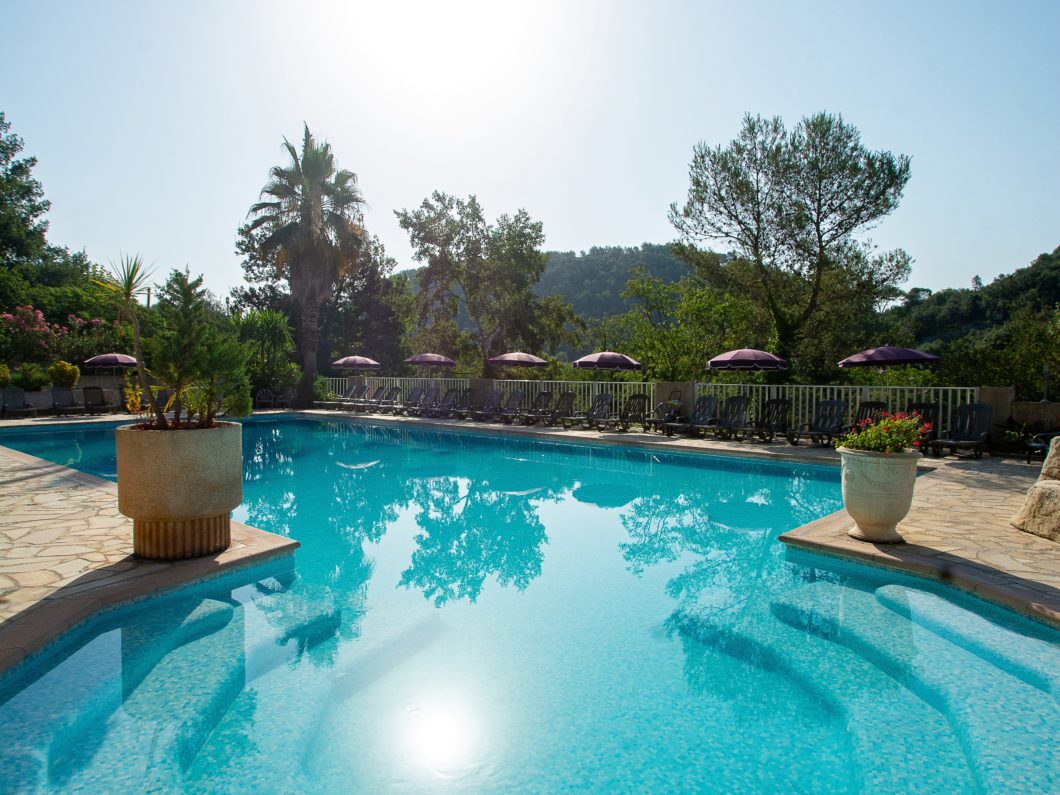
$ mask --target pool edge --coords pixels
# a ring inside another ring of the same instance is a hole
[[[902,544],[874,544],[854,539],[846,534],[854,519],[843,509],[779,535],[778,540],[793,548],[895,571],[932,580],[1005,608],[1060,631],[1060,591],[1046,583],[987,565],[980,561],[917,542],[918,535],[908,518],[897,527],[908,540]],[[933,491],[956,480],[952,474],[940,468],[918,477],[913,512],[918,500],[931,499]],[[1008,527],[1022,542],[1037,538]]]
[[[217,555],[169,563],[139,560],[132,557],[131,519],[128,523],[128,555],[110,577],[100,576],[100,571],[114,564],[105,563],[89,567],[75,579],[25,602],[24,608],[0,621],[0,675],[59,640],[64,635],[103,611],[138,600],[216,577],[286,555],[292,555],[299,542],[232,520],[232,546]],[[36,476],[61,481],[69,488],[91,494],[95,501],[113,505],[116,515],[117,487],[113,482],[0,445],[0,457],[7,463],[32,467]],[[123,527],[115,531],[119,535],[125,531]],[[54,524],[64,521],[56,517]]]

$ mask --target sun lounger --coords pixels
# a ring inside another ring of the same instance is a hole
[[[366,392],[360,397],[351,399],[350,401],[344,401],[342,405],[343,410],[350,411],[365,411],[369,403],[373,400],[377,406],[387,392],[387,387],[383,386],[378,386],[370,396]]]
[[[513,389],[509,394],[507,399],[504,403],[496,418],[509,425],[517,419],[522,410],[522,404],[525,393],[522,389]]]
[[[474,388],[468,387],[462,391],[449,416],[456,419],[466,419],[474,406]]]
[[[830,445],[833,438],[842,434],[843,424],[847,408],[846,400],[826,400],[817,404],[813,421],[796,429],[790,429],[785,436],[791,445],[798,445],[802,435],[809,435],[812,443],[822,445]]]
[[[365,410],[381,413],[397,413],[397,407],[401,404],[402,386],[391,386],[377,404],[367,406]]]
[[[85,412],[85,407],[78,403],[71,388],[67,387],[52,387],[51,391],[52,401],[52,410],[54,414],[58,416],[66,414],[76,414]]]
[[[888,412],[888,407],[887,403],[880,401],[863,401],[858,404],[853,424],[844,426],[843,433],[847,433],[866,422],[874,423],[880,419],[882,415]]]
[[[712,424],[707,427],[716,437],[727,439],[735,438],[738,431],[748,426],[749,397],[742,395],[735,395],[726,398],[719,409],[717,422]]]
[[[550,426],[554,426],[573,416],[576,396],[575,392],[571,391],[564,391],[558,397],[555,404],[550,411],[544,421]]]
[[[2,412],[3,416],[9,416],[13,415],[18,416],[30,415],[35,416],[38,410],[26,401],[24,390],[20,387],[8,387],[3,389],[3,407]]]
[[[410,403],[405,405],[404,413],[409,416],[422,416],[439,402],[439,387],[436,385],[431,385],[423,394],[419,401],[414,404]]]
[[[317,401],[313,403],[314,408],[319,408],[331,410],[337,410],[341,408],[346,404],[349,404],[358,399],[363,397],[367,392],[368,388],[366,384],[358,385],[354,384],[342,396],[331,400]]]
[[[622,408],[618,412],[612,413],[602,422],[602,428],[615,430],[628,431],[633,422],[639,422],[645,426],[647,408],[648,404],[648,395],[641,393],[637,393],[628,397]]]
[[[602,393],[593,397],[590,407],[584,414],[574,414],[562,420],[563,428],[570,428],[576,425],[584,425],[591,430],[605,422],[609,416],[613,397],[608,393]]]
[[[674,420],[663,423],[663,430],[667,436],[672,436],[677,432],[693,435],[701,435],[717,422],[717,412],[719,400],[716,396],[708,396],[704,395],[697,398],[693,406],[692,414],[687,417],[678,417]]]
[[[927,450],[927,446],[933,441],[938,438],[940,410],[940,403],[910,403],[907,409],[907,413],[915,413],[920,416],[922,423],[930,426],[928,430],[921,434],[921,450]]]
[[[941,450],[944,446],[949,449],[950,454],[956,454],[958,449],[971,448],[976,459],[981,458],[982,452],[988,448],[993,408],[985,404],[967,404],[959,407],[952,428],[941,431],[938,438],[931,442],[931,451],[936,457],[941,455]]]
[[[1044,458],[1048,453],[1050,445],[1055,437],[1060,436],[1060,432],[1037,433],[1027,444],[1026,457],[1026,463],[1030,463],[1033,455],[1040,455]]]
[[[503,397],[503,390],[495,387],[480,408],[470,410],[466,416],[477,421],[483,421],[496,415],[501,409]]]
[[[256,392],[254,400],[254,407],[260,409],[273,408],[275,403],[275,397],[273,391],[268,388],[261,388]]]
[[[459,396],[460,392],[457,388],[449,388],[441,399],[424,411],[423,416],[427,416],[436,418],[441,417],[448,416],[451,412]]]
[[[528,410],[519,414],[517,419],[521,422],[527,425],[532,425],[539,421],[544,421],[552,413],[553,393],[549,390],[543,390],[536,395]]]
[[[777,434],[785,435],[787,431],[790,400],[782,398],[774,398],[765,401],[757,411],[755,422],[733,432],[737,438],[756,436],[763,442],[771,442]]]
[[[117,411],[118,405],[108,402],[101,387],[95,386],[90,386],[83,389],[83,398],[85,411],[90,414]]]
[[[666,423],[679,421],[682,407],[680,399],[681,390],[673,390],[669,399],[657,405],[650,416],[646,417],[644,421],[645,431],[655,431],[664,432]]]

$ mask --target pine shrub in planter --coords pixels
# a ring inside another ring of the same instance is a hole
[[[230,513],[242,500],[241,425],[216,420],[221,411],[236,418],[250,413],[251,401],[244,352],[232,333],[209,316],[201,277],[192,280],[187,272],[173,271],[159,295],[159,308],[166,326],[147,343],[152,356],[152,377],[173,397],[166,406],[148,381],[137,315],[137,297],[146,289],[149,274],[138,257],[121,259],[107,285],[122,295],[121,319],[131,323],[139,391],[149,417],[143,422],[121,428],[116,431],[119,510],[134,520],[134,554],[144,558],[170,560],[213,554],[227,548],[230,542]]]

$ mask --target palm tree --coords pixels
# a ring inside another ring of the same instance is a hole
[[[122,255],[117,264],[111,263],[111,274],[95,282],[119,295],[120,301],[118,321],[128,321],[132,328],[134,355],[139,386],[155,418],[156,428],[165,429],[169,427],[164,410],[151,388],[146,368],[141,344],[139,320],[137,313],[139,297],[147,292],[151,271],[143,262],[139,255],[131,256]]]
[[[364,234],[361,224],[361,207],[364,202],[357,185],[357,175],[350,171],[337,170],[330,145],[326,142],[318,144],[306,126],[301,155],[285,138],[284,145],[291,158],[291,165],[273,167],[269,181],[260,193],[264,200],[253,205],[248,215],[255,216],[249,227],[251,231],[265,226],[266,235],[260,244],[263,253],[273,258],[277,272],[288,279],[293,301],[298,310],[299,348],[303,369],[298,398],[304,403],[311,401],[317,369],[321,306],[332,297],[339,277],[356,270]]]

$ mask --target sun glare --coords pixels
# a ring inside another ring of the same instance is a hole
[[[449,778],[462,776],[476,767],[483,751],[483,740],[480,723],[466,702],[450,697],[424,699],[401,715],[399,744],[401,752],[416,766],[425,769],[435,775]]]

